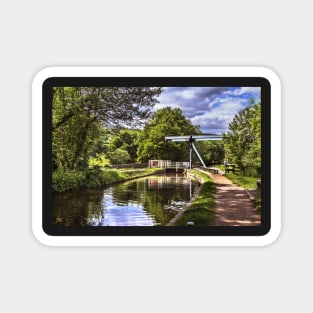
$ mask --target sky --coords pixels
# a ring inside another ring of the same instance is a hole
[[[260,87],[164,87],[162,92],[158,99],[159,103],[154,106],[154,110],[160,109],[165,107],[180,108],[184,116],[189,119],[195,125],[199,125],[202,132],[205,133],[216,133],[220,134],[227,131],[228,125],[236,114],[247,106],[252,98],[254,99],[256,103],[260,101]]]

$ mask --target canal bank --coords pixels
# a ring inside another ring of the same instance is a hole
[[[211,178],[207,175],[196,170],[188,170],[188,175],[192,176],[197,178],[200,183],[193,196],[191,200],[184,206],[183,210],[176,215],[168,224],[168,226],[189,226],[187,225],[196,226],[209,226],[213,225],[214,221],[214,200],[215,186]]]
[[[98,167],[94,167],[87,171],[83,171],[71,170],[63,171],[59,170],[52,173],[52,189],[53,193],[59,193],[73,191],[82,189],[87,188],[95,188],[139,178],[144,177],[155,174],[163,173],[163,171],[158,169],[103,169]]]
[[[187,173],[187,176],[192,178],[198,181],[198,182],[197,186],[189,202],[185,204],[181,211],[180,211],[176,214],[174,218],[171,219],[167,225],[168,226],[175,226],[177,222],[181,219],[185,212],[191,207],[192,203],[196,200],[200,193],[203,187],[204,179],[200,176],[195,173],[191,173],[190,170],[187,170],[186,175]]]

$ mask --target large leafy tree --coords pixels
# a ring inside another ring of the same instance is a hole
[[[109,131],[114,128],[129,126],[139,127],[148,118],[151,112],[151,108],[157,103],[157,96],[161,93],[161,88],[157,87],[54,87],[53,92],[52,115],[52,136],[53,144],[52,151],[54,168],[73,169],[88,167],[88,158],[98,152],[100,143],[104,141]]]
[[[123,130],[119,130],[116,134],[112,136],[109,142],[108,149],[108,151],[110,155],[114,155],[114,153],[117,149],[121,149],[125,151],[129,154],[129,158],[128,162],[135,163],[137,159],[138,139],[139,134],[141,130],[127,129],[121,129]]]
[[[152,119],[148,122],[139,136],[138,157],[138,161],[144,162],[150,159],[159,159],[177,161],[185,161],[189,160],[189,154],[188,143],[184,142],[180,143],[170,142],[165,142],[165,136],[172,136],[200,134],[199,128],[193,125],[190,120],[185,117],[179,108],[173,108],[167,107],[157,111],[153,114]]]
[[[226,156],[230,161],[235,163],[244,171],[248,168],[255,168],[258,173],[260,173],[261,167],[261,103],[256,104],[251,104],[246,108],[238,113],[230,124],[228,132],[224,134],[223,139],[224,139]]]

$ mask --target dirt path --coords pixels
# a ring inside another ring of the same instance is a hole
[[[231,181],[225,177],[219,174],[214,174],[206,172],[213,180],[216,185],[215,204],[215,226],[259,226],[261,222],[261,217],[260,213],[256,211],[245,189],[236,185]]]

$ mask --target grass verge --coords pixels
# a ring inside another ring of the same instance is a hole
[[[231,173],[229,173],[224,176],[226,177],[233,181],[237,185],[247,189],[256,189],[257,185],[257,180],[261,179],[259,178],[242,176]]]
[[[209,176],[205,174],[195,170],[190,170],[189,172],[202,178],[203,182],[202,188],[199,195],[190,206],[176,222],[174,226],[186,226],[187,222],[193,222],[195,226],[208,226],[212,221],[214,217],[214,201],[215,185],[212,180]]]

